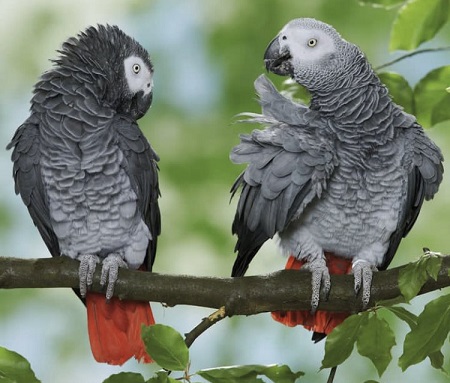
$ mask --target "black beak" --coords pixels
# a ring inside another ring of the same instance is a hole
[[[285,48],[281,51],[279,40],[279,35],[271,41],[266,50],[264,56],[265,69],[273,73],[284,76],[291,74],[291,67],[290,60],[291,56],[289,50]]]
[[[138,93],[133,99],[132,102],[131,113],[134,119],[137,120],[144,116],[150,107],[152,103],[153,96],[153,92],[148,93],[150,94],[144,95],[142,93]]]

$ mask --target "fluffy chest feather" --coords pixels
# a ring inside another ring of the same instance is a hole
[[[137,197],[131,186],[130,180],[123,167],[123,154],[115,143],[113,135],[106,130],[100,130],[94,134],[85,134],[77,139],[64,135],[55,135],[45,142],[41,160],[41,167],[50,207],[50,215],[55,233],[59,240],[62,251],[69,255],[81,253],[97,253],[120,248],[127,244],[131,234],[141,220],[137,208]]]
[[[352,258],[366,252],[371,253],[365,256],[373,260],[375,265],[380,263],[387,249],[390,237],[397,227],[399,216],[406,193],[406,185],[407,173],[402,164],[404,150],[393,142],[375,150],[365,152],[360,150],[344,148],[338,154],[339,164],[336,168],[321,196],[311,203],[297,220],[291,223],[285,233],[281,233],[282,246],[289,251],[289,246],[306,241],[310,240],[319,245],[322,250],[332,252],[339,255]]]

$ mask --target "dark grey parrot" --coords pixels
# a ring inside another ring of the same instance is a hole
[[[149,303],[120,301],[112,295],[120,267],[151,271],[155,257],[157,238],[160,233],[160,222],[157,156],[135,122],[145,115],[151,104],[153,92],[153,67],[147,52],[140,44],[120,30],[117,26],[101,26],[89,28],[64,43],[52,68],[43,74],[34,89],[29,118],[19,127],[7,149],[14,148],[12,155],[16,194],[20,195],[52,256],[64,255],[80,261],[79,273],[80,279],[78,294],[86,303],[88,314],[88,326],[93,354],[98,361],[121,365],[132,356],[145,361],[150,361],[140,337],[141,323],[154,323]],[[102,270],[101,283],[107,287],[105,296],[88,292],[96,266],[100,262]]]
[[[353,273],[355,293],[362,289],[363,307],[368,305],[373,271],[387,269],[402,239],[411,229],[425,200],[433,199],[443,176],[442,155],[439,149],[426,135],[414,116],[406,113],[390,99],[387,88],[383,85],[358,47],[346,41],[330,26],[314,19],[304,18],[290,21],[268,46],[264,56],[266,68],[276,74],[290,77],[308,89],[312,97],[309,106],[294,102],[281,95],[267,78],[262,75],[255,83],[263,114],[250,114],[250,121],[262,124],[265,128],[241,136],[241,143],[232,150],[231,161],[249,164],[232,186],[232,193],[241,192],[232,229],[238,237],[236,249],[238,254],[231,274],[236,277],[244,275],[249,264],[264,242],[277,235],[282,252],[290,257],[287,268],[303,268],[312,272],[312,313],[274,313],[275,318],[288,325],[302,324],[315,333],[317,341],[344,319],[334,322],[331,317],[321,317],[317,311],[321,286],[326,296],[330,288],[330,273]]]

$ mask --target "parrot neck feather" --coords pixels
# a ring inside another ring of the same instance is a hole
[[[374,72],[369,68],[371,73],[367,73],[363,80],[356,84],[352,82],[347,86],[324,92],[317,91],[312,94],[310,109],[315,111],[328,120],[330,128],[335,131],[342,140],[352,143],[359,142],[365,142],[370,145],[377,144],[381,145],[394,137],[395,122],[403,120],[402,115],[404,114],[400,108],[392,102],[387,89],[380,81]]]

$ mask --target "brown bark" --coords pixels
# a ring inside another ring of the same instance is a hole
[[[231,278],[200,277],[184,275],[168,275],[121,269],[115,289],[115,295],[125,299],[161,302],[169,306],[188,305],[206,307],[217,309],[224,307],[227,315],[251,315],[259,313],[280,310],[309,309],[311,292],[310,283],[310,274],[306,272],[290,270],[279,271],[268,275]],[[76,288],[78,284],[78,262],[67,257],[39,259],[24,259],[0,257],[0,288],[6,289],[21,288]],[[328,301],[322,300],[319,307],[320,310],[354,312],[359,310],[361,306],[360,297],[356,297],[353,291],[353,276],[349,275],[331,276],[332,286]],[[402,266],[385,271],[374,273],[370,306],[381,300],[393,299],[401,297],[398,285],[398,276]],[[439,275],[436,281],[430,279],[423,287],[420,294],[450,286],[449,270],[450,266],[450,257],[445,255]],[[100,277],[100,266],[94,276],[93,291],[101,292],[102,288],[99,283]]]

